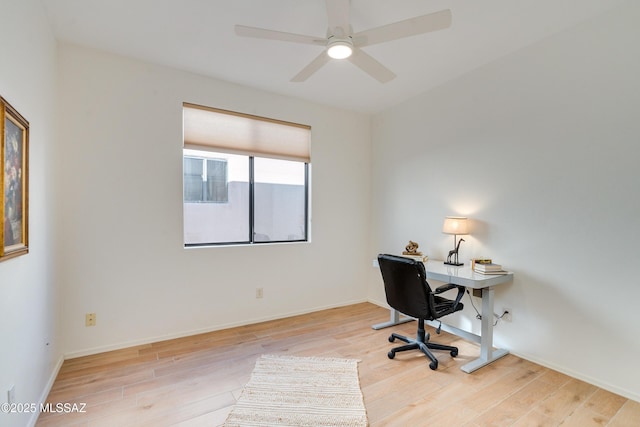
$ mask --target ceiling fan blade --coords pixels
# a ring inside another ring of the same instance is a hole
[[[451,26],[452,17],[449,9],[405,20],[360,32],[353,35],[354,45],[362,47],[380,43],[429,32],[445,29]]]
[[[380,82],[385,83],[395,78],[395,74],[375,59],[360,49],[355,48],[353,54],[347,59],[352,63]]]
[[[277,31],[240,25],[235,25],[235,32],[238,36],[249,37],[282,41],[306,44],[311,44],[315,45],[326,46],[327,40],[324,38]]]
[[[350,35],[350,0],[326,0],[328,20],[328,25],[330,34],[339,37],[346,37]]]
[[[332,59],[326,54],[326,51],[324,51],[313,60],[295,76],[291,80],[291,82],[302,82],[308,79],[312,75],[325,65],[325,64]]]

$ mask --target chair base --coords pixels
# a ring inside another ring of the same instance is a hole
[[[407,345],[396,347],[392,349],[388,352],[388,356],[391,360],[395,357],[395,353],[410,350],[419,349],[432,361],[429,365],[430,369],[436,370],[438,366],[438,362],[434,355],[433,355],[429,349],[449,351],[452,357],[456,357],[458,354],[458,347],[450,346],[429,342],[430,335],[425,332],[423,319],[419,319],[417,335],[416,339],[413,339],[394,333],[389,336],[389,342],[393,342],[397,339],[406,343]]]

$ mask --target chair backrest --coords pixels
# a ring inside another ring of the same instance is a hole
[[[423,263],[409,258],[386,254],[379,254],[378,261],[384,283],[386,296],[388,304],[393,308],[406,315],[417,318],[428,319],[433,319],[430,301],[431,288],[426,280],[426,271]]]

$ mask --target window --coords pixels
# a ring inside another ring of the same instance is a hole
[[[287,123],[232,112],[185,104],[184,109],[183,191],[184,220],[184,245],[188,246],[308,241],[309,173],[309,148],[310,130],[308,126]]]

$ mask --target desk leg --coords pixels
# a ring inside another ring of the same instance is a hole
[[[494,311],[494,288],[486,288],[482,290],[482,318],[481,322],[480,353],[480,357],[462,366],[461,369],[468,374],[508,354],[508,351],[503,349],[493,349],[493,333]]]
[[[376,324],[371,327],[376,330],[385,328],[403,323],[409,322],[415,320],[415,319],[407,317],[400,318],[400,313],[396,310],[390,307],[390,321]]]

